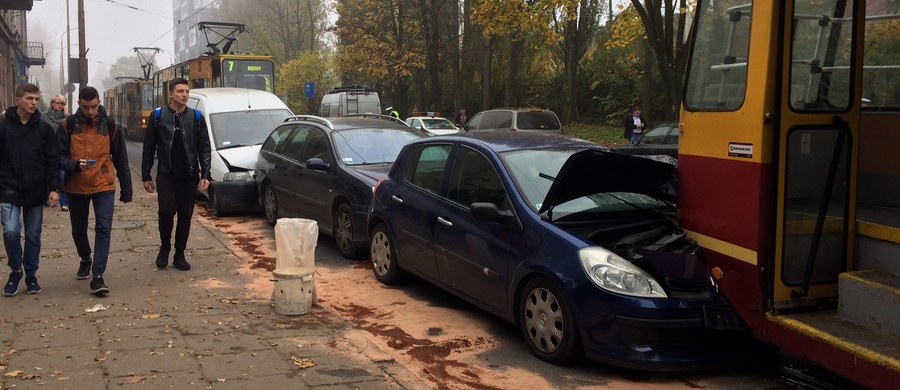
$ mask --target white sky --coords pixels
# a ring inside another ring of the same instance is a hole
[[[174,49],[172,0],[84,0],[86,33],[86,41],[89,75],[89,84],[99,83],[98,74],[103,74],[120,56],[136,56],[132,47],[158,47],[164,50],[156,55],[156,63],[163,67],[170,65]],[[78,0],[38,0],[33,2],[33,10],[27,13],[28,41],[42,41],[47,64],[43,67],[31,67],[29,73],[43,85],[43,91],[54,92],[59,89],[59,73],[60,51],[65,55],[66,33],[66,2],[69,1],[69,10],[71,34],[71,57],[78,57]]]

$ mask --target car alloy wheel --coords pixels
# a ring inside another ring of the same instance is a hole
[[[333,220],[333,235],[339,251],[345,258],[354,258],[359,255],[358,250],[354,245],[353,240],[352,211],[349,204],[343,203],[338,207]]]
[[[272,185],[270,184],[266,184],[264,192],[264,209],[267,223],[273,226],[275,225],[278,217],[278,203],[277,196]]]
[[[536,278],[529,281],[522,293],[520,301],[520,326],[524,336],[534,354],[543,360],[556,364],[568,363],[582,355],[581,350],[580,339],[571,310],[563,295],[559,291],[550,281],[544,278]]]
[[[378,224],[373,230],[371,237],[370,254],[373,268],[373,272],[376,279],[385,284],[394,284],[400,282],[403,277],[403,273],[398,264],[392,240],[384,224]]]

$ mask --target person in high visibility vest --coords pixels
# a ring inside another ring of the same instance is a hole
[[[391,107],[386,108],[386,111],[390,111],[389,115],[394,118],[399,119],[400,119],[399,114],[399,112],[393,109],[392,105]]]

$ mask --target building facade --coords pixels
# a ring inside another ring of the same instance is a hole
[[[14,93],[16,86],[28,82],[28,67],[36,65],[44,65],[43,47],[41,42],[27,42],[26,11],[32,10],[33,0],[7,0],[0,3],[0,110],[15,104],[14,99]]]
[[[203,33],[196,28],[196,24],[203,21],[212,21],[212,11],[216,6],[218,0],[172,0],[173,16],[175,24],[174,37],[175,63],[186,61],[199,56],[203,53],[207,51],[207,43]]]

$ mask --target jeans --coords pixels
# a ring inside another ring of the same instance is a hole
[[[70,216],[72,235],[79,256],[82,260],[91,258],[91,248],[88,236],[88,220],[90,204],[93,203],[95,218],[95,231],[94,254],[92,268],[92,273],[95,278],[102,277],[107,265],[111,236],[111,230],[114,208],[115,192],[107,192],[98,194],[86,195],[69,194]]]
[[[634,133],[634,131],[631,135],[630,142],[632,144],[638,144],[639,141],[642,135],[642,133]]]
[[[177,215],[177,226],[175,226],[175,252],[184,252],[188,239],[199,180],[198,176],[186,177],[175,177],[168,175],[157,175],[157,186],[159,210],[159,230],[161,242],[161,250],[169,250],[171,243],[171,239],[174,222],[173,218]]]
[[[60,190],[59,195],[59,206],[61,207],[65,206],[67,207],[69,205],[66,193]],[[60,170],[59,173],[60,179],[60,183],[63,183],[65,178],[65,170]]]
[[[34,276],[39,266],[39,260],[41,245],[41,237],[43,213],[43,205],[23,207],[7,203],[0,203],[0,219],[3,229],[3,239],[8,259],[8,264],[13,272],[19,272],[23,267],[27,276]],[[25,236],[24,253],[21,242],[21,230],[20,217],[24,222]]]

